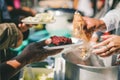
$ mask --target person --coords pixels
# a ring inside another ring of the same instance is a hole
[[[61,49],[55,50],[47,50],[43,48],[46,44],[47,46],[47,40],[44,40],[40,42],[35,42],[30,44],[23,50],[21,54],[11,59],[0,64],[0,70],[1,80],[7,80],[9,79],[22,68],[26,65],[34,62],[40,61],[51,55],[55,55],[57,53],[61,51]]]
[[[21,6],[21,0],[5,0],[6,4],[7,4],[7,8],[10,14],[11,18],[18,18],[22,16],[24,17],[29,16],[35,16],[36,12],[34,9],[24,6]]]
[[[23,40],[27,39],[28,35],[29,35],[29,31],[28,29],[33,26],[29,25],[27,25],[23,23],[20,22],[20,20],[16,20],[12,19],[11,18],[9,14],[5,3],[4,0],[0,0],[0,63],[2,63],[8,60],[9,60],[17,55],[16,52],[12,51],[12,48],[16,48],[16,47],[20,46]],[[17,80],[15,75],[15,79],[11,78],[11,80]],[[3,78],[2,80],[4,80]],[[18,76],[17,77],[18,79]]]
[[[28,29],[33,26],[29,25],[27,25],[23,23],[20,23],[19,19],[18,21],[15,21],[10,18],[10,17],[5,4],[4,0],[0,0],[0,24],[1,22],[0,27],[0,35],[1,33],[0,38],[1,38],[0,41],[0,47],[1,45],[0,50],[0,62],[2,62],[11,58],[12,53],[10,53],[10,48],[14,48],[19,46],[22,42],[22,40],[27,39],[29,32],[29,30]]]
[[[106,31],[108,32],[113,30],[114,33],[111,33],[116,35],[108,35],[102,36],[103,41],[99,43],[94,46],[93,47],[93,48],[97,48],[103,46],[107,46],[103,48],[103,47],[99,49],[95,50],[93,50],[93,53],[95,53],[101,56],[102,57],[104,57],[112,55],[112,54],[120,49],[119,43],[120,35],[120,5],[119,7],[120,3],[119,2],[116,8],[109,11],[105,16],[100,19],[99,19],[84,17],[82,18],[84,19],[86,23],[86,27],[83,28],[86,30],[94,29],[94,31],[100,31],[104,32]]]
[[[40,42],[31,43],[28,47],[25,48],[21,54],[17,56],[13,54],[13,51],[12,53],[11,48],[15,48],[21,45],[22,41],[27,38],[29,30],[28,29],[33,26],[29,25],[27,25],[23,23],[19,23],[19,21],[15,22],[12,20],[11,19],[8,12],[6,7],[5,4],[4,0],[0,0],[0,80],[7,80],[11,78],[11,80],[13,80],[15,79],[12,79],[15,74],[16,76],[16,73],[18,73],[20,69],[26,65],[31,63],[33,62],[40,61],[44,59],[48,56],[53,54],[54,52],[55,54],[55,51],[51,51],[45,50],[42,48],[45,44],[45,42],[44,41]],[[15,80],[18,80],[16,78]]]
[[[84,15],[85,16],[89,16],[89,17],[93,16],[93,11],[91,3],[93,3],[89,0],[73,0],[73,8],[77,10],[82,12]],[[85,5],[86,5],[86,6],[85,7]]]
[[[105,0],[97,0],[96,5],[96,11],[95,9],[96,13],[94,14],[94,18],[100,19],[99,18],[103,16],[104,16],[108,8],[106,8],[107,3],[105,3]],[[107,2],[107,1],[106,0],[106,2]]]

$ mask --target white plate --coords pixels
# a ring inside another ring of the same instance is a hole
[[[33,23],[33,21],[21,20],[23,23],[28,24],[46,24],[55,22],[55,20],[53,20],[45,22],[40,22],[34,21]]]
[[[51,50],[57,49],[61,49],[71,47],[75,47],[83,44],[83,41],[81,39],[75,38],[72,37],[71,39],[73,44],[70,44],[58,46],[48,47],[50,46],[45,46],[44,49]]]

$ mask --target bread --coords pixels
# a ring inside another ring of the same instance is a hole
[[[87,32],[86,33],[84,29],[83,31],[83,27],[85,26],[85,22],[79,12],[75,12],[73,22],[73,34],[72,32],[73,36],[73,37],[77,37],[78,38],[83,39],[83,40],[88,42],[90,39],[91,35]]]

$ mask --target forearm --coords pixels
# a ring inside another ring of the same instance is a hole
[[[76,9],[77,9],[78,4],[78,0],[73,0],[73,8]]]
[[[107,13],[103,18],[100,19],[103,20],[106,26],[108,32],[109,31],[113,30],[117,28],[118,28],[120,24],[119,25],[120,21],[120,8],[119,8],[112,10]]]

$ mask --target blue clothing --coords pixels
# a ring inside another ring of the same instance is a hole
[[[1,11],[2,14],[1,15],[2,19],[10,19],[10,16],[8,11],[4,0],[0,0],[0,9],[2,12]]]

